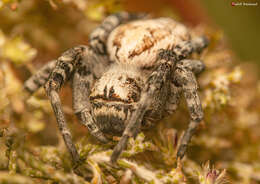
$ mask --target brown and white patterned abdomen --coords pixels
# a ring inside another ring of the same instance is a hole
[[[179,43],[190,40],[190,36],[186,27],[173,20],[169,18],[157,18],[159,19],[144,20],[140,20],[121,25],[111,32],[107,43],[108,53],[110,53],[110,59],[118,63],[132,64],[138,67],[145,68],[152,67],[156,65],[155,61],[157,56],[158,50],[163,49],[171,49],[175,47]]]

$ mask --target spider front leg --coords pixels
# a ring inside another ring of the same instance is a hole
[[[172,58],[173,55],[168,55],[169,52],[166,50],[162,50],[159,54],[159,61],[157,62],[161,63],[156,70],[152,73],[148,79],[145,87],[142,93],[140,100],[135,109],[136,109],[128,120],[127,125],[119,142],[115,147],[111,156],[111,160],[112,164],[115,164],[122,151],[124,150],[127,144],[128,139],[131,137],[135,137],[139,131],[141,126],[141,123],[143,119],[143,117],[148,108],[150,107],[156,93],[160,92],[160,90],[164,87],[165,83],[169,81],[175,58]]]
[[[177,152],[177,157],[181,159],[185,154],[188,144],[189,143],[197,128],[197,127],[203,118],[203,112],[202,107],[199,96],[197,91],[198,87],[194,73],[197,74],[201,72],[204,68],[204,64],[200,61],[196,60],[182,60],[177,63],[176,68],[174,74],[174,82],[177,86],[181,86],[189,110],[190,116],[190,122],[188,128],[185,132]]]
[[[63,84],[68,80],[69,80],[76,68],[80,66],[82,64],[83,58],[89,57],[93,53],[92,52],[88,47],[84,46],[79,46],[68,50],[68,51],[64,52],[61,57],[58,58],[57,63],[45,85],[45,89],[48,96],[51,102],[51,104],[55,114],[59,129],[63,137],[65,144],[71,155],[74,163],[80,163],[80,158],[78,153],[73,142],[72,141],[72,137],[67,125],[64,114],[62,110],[61,102],[58,93]]]

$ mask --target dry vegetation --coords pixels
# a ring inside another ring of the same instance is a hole
[[[121,5],[114,0],[99,1],[69,0],[56,1],[52,0],[46,1],[23,0],[25,1],[4,0],[0,2],[0,163],[0,183],[15,183],[19,184],[42,183],[50,184],[61,183],[94,183],[134,184],[149,183],[159,184],[168,183],[183,183],[220,184],[224,183],[255,184],[260,183],[260,83],[255,66],[251,63],[239,61],[228,47],[222,32],[207,26],[199,26],[194,29],[194,34],[207,34],[211,41],[211,45],[201,56],[196,55],[192,57],[203,59],[208,69],[199,77],[200,93],[205,113],[205,117],[198,132],[194,137],[186,157],[180,162],[176,164],[176,149],[182,133],[187,126],[189,116],[184,102],[176,114],[159,122],[157,127],[150,131],[139,134],[135,140],[131,139],[126,150],[118,161],[118,167],[112,167],[108,162],[112,149],[117,142],[113,142],[109,145],[102,145],[91,139],[86,129],[78,123],[71,109],[70,87],[65,87],[61,92],[65,113],[76,144],[82,158],[87,158],[80,171],[84,173],[84,177],[73,173],[71,160],[57,129],[54,115],[43,90],[38,91],[35,95],[28,99],[23,89],[23,82],[33,73],[49,60],[57,57],[63,51],[75,45],[86,44],[89,32],[109,13],[123,9]]]

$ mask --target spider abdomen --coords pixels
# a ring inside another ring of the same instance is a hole
[[[181,42],[190,40],[190,34],[185,26],[171,19],[167,18],[157,18],[159,19],[142,20],[134,21],[120,26],[113,30],[109,36],[107,44],[108,52],[110,55],[110,59],[118,63],[122,63],[134,65],[137,67],[146,68],[152,67],[157,64],[155,63],[157,58],[158,50],[163,49],[172,49]]]

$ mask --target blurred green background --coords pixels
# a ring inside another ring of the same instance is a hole
[[[260,67],[260,45],[259,47],[260,39],[260,5],[259,0],[165,0],[161,1],[151,0],[139,1],[133,0],[135,1],[131,1],[131,8],[136,9],[140,11],[144,10],[154,12],[154,10],[158,10],[162,6],[170,7],[185,21],[193,25],[197,25],[202,23],[206,23],[221,29],[224,33],[230,45],[236,53],[241,60],[246,61],[257,62]],[[236,6],[232,6],[232,2],[236,4]],[[242,3],[248,3],[246,5]]]
[[[228,40],[233,49],[235,50],[237,55],[243,60],[248,61],[253,61],[258,63],[258,66],[260,66],[260,44],[259,46],[260,40],[260,5],[259,0],[242,1],[240,0],[214,0],[210,1],[206,0],[201,0],[203,6],[204,6],[207,13],[217,25],[221,27],[225,33]],[[258,4],[256,5],[249,6],[241,5],[232,6],[232,2],[237,4],[246,2],[247,3]]]

